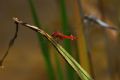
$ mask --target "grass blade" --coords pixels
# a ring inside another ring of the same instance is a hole
[[[43,54],[46,64],[48,74],[49,78],[49,80],[55,80],[54,72],[50,59],[49,51],[48,46],[48,42],[46,41],[42,38],[41,38],[40,34],[36,34],[38,35],[39,43],[42,49]],[[33,19],[34,22],[36,26],[40,27],[41,25],[37,15],[36,10],[34,4],[32,0],[28,0],[30,7]]]
[[[60,45],[58,43],[54,38],[47,33],[41,29],[35,26],[33,26],[23,22],[23,21],[18,20],[17,18],[13,18],[14,21],[20,24],[33,30],[39,33],[50,41],[52,44],[61,55],[70,65],[77,73],[82,80],[93,80],[90,76],[79,64],[65,49]]]
[[[63,46],[61,46],[57,43],[55,41],[53,42],[52,43],[60,54],[65,58],[65,59],[73,68],[83,80],[92,80],[92,79],[88,74],[78,63],[64,48],[61,47]]]
[[[65,4],[65,0],[60,0],[60,4],[61,14],[62,28],[62,30],[64,34],[68,34],[70,31],[68,24],[68,22],[67,18],[68,20],[67,16]],[[73,80],[74,78],[74,72],[72,68],[67,64],[65,65],[67,70],[66,73],[67,71],[67,79],[69,80]],[[71,48],[70,41],[68,40],[64,40],[64,46],[67,51],[71,54]]]

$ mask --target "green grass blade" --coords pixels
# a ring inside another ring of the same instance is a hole
[[[77,61],[76,63],[76,60],[63,48],[58,44],[54,44],[54,45],[58,51],[65,59],[73,68],[78,74],[81,78],[83,80],[93,80],[89,75],[78,63]]]
[[[46,63],[47,73],[48,71],[49,80],[55,80],[54,72],[50,59],[49,51],[48,46],[48,42],[43,39],[40,35],[41,34],[36,34],[38,35],[39,43],[42,49],[41,49],[43,53],[44,58]],[[36,10],[34,4],[32,0],[28,0],[30,7],[33,19],[36,26],[40,27],[41,25],[37,15]]]
[[[45,34],[43,34],[53,45],[56,49],[62,56],[70,65],[77,73],[79,76],[79,78],[80,76],[82,80],[93,80],[89,74],[85,71],[73,57],[64,49],[61,45],[56,42],[58,41],[56,41],[49,35],[45,32],[42,32]],[[41,31],[40,30],[40,32],[41,32]]]
[[[35,26],[33,26],[23,22],[23,21],[18,20],[20,19],[14,18],[13,19],[15,22],[20,24],[33,30],[39,33],[43,36],[47,38],[52,44],[61,55],[70,65],[77,73],[79,76],[79,78],[80,76],[82,80],[93,80],[90,76],[79,64],[65,49],[60,45],[58,43],[54,38],[47,33],[41,29]]]
[[[65,0],[60,0],[60,4],[61,14],[62,28],[63,33],[65,34],[69,34],[70,30],[69,29],[67,17],[66,9],[65,4]],[[73,80],[74,78],[74,72],[72,68],[67,64],[66,63],[66,67],[67,71],[66,70],[67,74],[67,79],[69,80]],[[69,40],[65,40],[64,42],[64,46],[67,51],[71,54],[70,51],[71,53],[71,48],[70,41]]]

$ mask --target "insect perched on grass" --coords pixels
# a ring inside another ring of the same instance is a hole
[[[57,32],[53,32],[52,35],[54,38],[57,38],[61,40],[67,39],[74,40],[76,39],[76,37],[72,35],[68,36],[69,35],[64,35],[63,33]]]

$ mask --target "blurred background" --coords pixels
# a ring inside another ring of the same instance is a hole
[[[83,23],[83,15],[92,15],[104,21],[114,27],[120,28],[120,4],[119,6],[120,1],[118,0],[10,0],[4,1],[6,0],[1,0],[0,5],[0,59],[3,59],[2,58],[8,47],[8,46],[10,39],[14,36],[15,30],[15,25],[12,19],[12,17],[17,17],[26,22],[32,25],[42,26],[40,27],[43,29],[50,34],[51,34],[56,31],[58,31],[68,35],[72,34],[77,37],[77,40],[69,41],[71,40],[59,41],[59,42],[82,66],[95,80],[120,80],[120,38],[119,31],[116,31],[108,29],[101,28],[100,26],[94,23],[90,24],[91,23]],[[42,39],[46,42],[42,44],[44,45],[38,44],[42,42],[38,39],[38,38],[37,34],[33,31],[23,26],[20,26],[19,29],[17,38],[13,46],[10,50],[8,55],[5,60],[3,64],[4,68],[0,68],[0,80],[74,80],[80,80],[77,75],[61,56],[57,52],[49,42],[45,39]],[[46,45],[45,48],[41,46]]]

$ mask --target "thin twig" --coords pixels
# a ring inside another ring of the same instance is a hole
[[[10,40],[8,48],[4,55],[0,61],[0,65],[1,67],[3,63],[8,54],[10,49],[13,45],[17,37],[18,31],[18,23],[15,22],[16,26],[16,30],[15,34],[11,40]]]
[[[14,22],[15,20],[16,27],[16,31],[14,37],[10,40],[9,45],[7,50],[0,61],[0,65],[1,67],[3,63],[8,54],[10,49],[13,45],[17,37],[18,29],[18,24],[20,24],[29,28],[35,31],[40,33],[44,36],[50,40],[52,37],[50,36],[44,31],[35,26],[33,26],[23,22],[23,21],[18,20],[18,18],[13,18]]]

